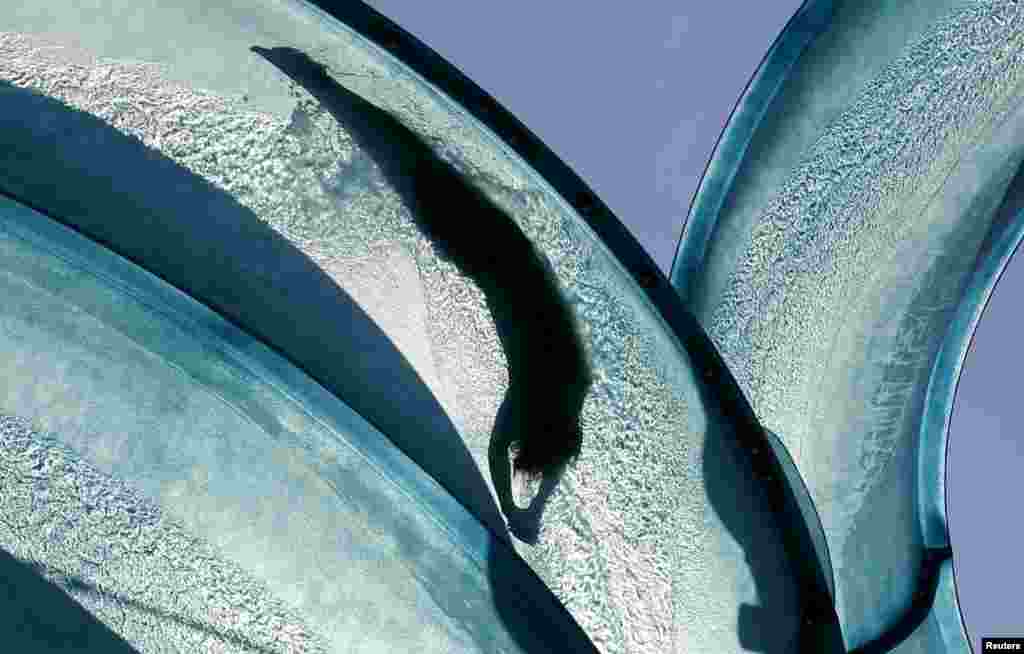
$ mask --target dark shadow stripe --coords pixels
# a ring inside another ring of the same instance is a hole
[[[56,584],[43,577],[37,568],[17,558],[0,547],[0,647],[3,651],[45,654],[49,652],[73,652],[103,654],[138,654],[136,649],[88,611]]]

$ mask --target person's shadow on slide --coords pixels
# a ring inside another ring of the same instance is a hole
[[[569,464],[580,454],[582,442],[579,415],[593,377],[572,309],[562,295],[557,278],[547,262],[513,220],[435,154],[429,146],[395,118],[333,80],[321,66],[293,48],[252,48],[314,96],[341,124],[380,169],[385,178],[411,210],[413,219],[435,247],[483,292],[505,354],[509,375],[509,388],[499,410],[489,449],[489,466],[495,488],[512,533],[525,542],[536,543],[543,509]],[[515,454],[514,470],[528,478],[541,479],[540,491],[527,509],[518,508],[512,499],[508,452]]]

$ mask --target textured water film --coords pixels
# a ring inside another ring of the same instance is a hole
[[[931,363],[995,212],[1020,163],[1023,117],[1020,102],[1024,70],[1024,9],[1014,1],[964,3],[932,25],[855,90],[851,103],[831,117],[811,89],[816,83],[826,94],[829,75],[855,75],[857,64],[839,62],[840,49],[827,33],[796,72],[790,97],[813,99],[802,115],[820,121],[809,144],[785,175],[781,186],[759,185],[757,173],[743,174],[706,259],[699,304],[701,318],[766,425],[782,437],[803,472],[822,517],[836,570],[839,612],[848,644],[865,642],[909,603],[916,563],[911,553],[919,538],[913,504],[917,471],[915,445]],[[800,138],[780,113],[777,131],[752,146],[747,165],[757,167]],[[920,634],[900,651],[932,651]],[[770,193],[763,205],[749,202],[760,193]]]

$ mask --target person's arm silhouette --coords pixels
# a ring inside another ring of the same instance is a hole
[[[491,438],[488,454],[491,477],[497,493],[501,509],[507,519],[509,531],[520,540],[529,544],[535,544],[539,538],[540,520],[547,502],[562,478],[568,463],[563,464],[556,469],[544,475],[538,491],[527,508],[521,508],[515,504],[512,489],[512,473],[508,453],[514,441],[514,434],[506,433],[496,429]]]

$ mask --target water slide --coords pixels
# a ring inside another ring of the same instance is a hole
[[[941,486],[945,429],[967,336],[1016,241],[1014,55],[1020,17],[1011,3],[807,3],[780,36],[734,113],[701,185],[669,282],[601,201],[505,110],[412,37],[358,2],[144,3],[110,0],[97,3],[9,3],[0,34],[0,279],[0,439],[0,560],[9,589],[4,615],[19,616],[26,651],[43,651],[65,640],[100,651],[243,651],[620,652],[967,651],[954,590]],[[533,543],[509,535],[488,470],[488,440],[509,387],[508,362],[486,296],[417,226],[417,201],[392,170],[391,154],[366,136],[383,117],[396,122],[512,220],[547,261],[577,318],[595,376],[581,414],[583,453],[558,481]]]
[[[823,526],[835,576],[835,604],[847,647],[853,651],[970,652],[970,642],[980,648],[980,634],[967,634],[957,603],[945,489],[946,451],[957,380],[975,327],[997,281],[1024,234],[1020,145],[1023,137],[1020,52],[1024,17],[1013,2],[839,2],[807,0],[780,35],[734,108],[695,196],[671,272],[672,281],[733,370],[761,423],[780,436],[804,480]]]

